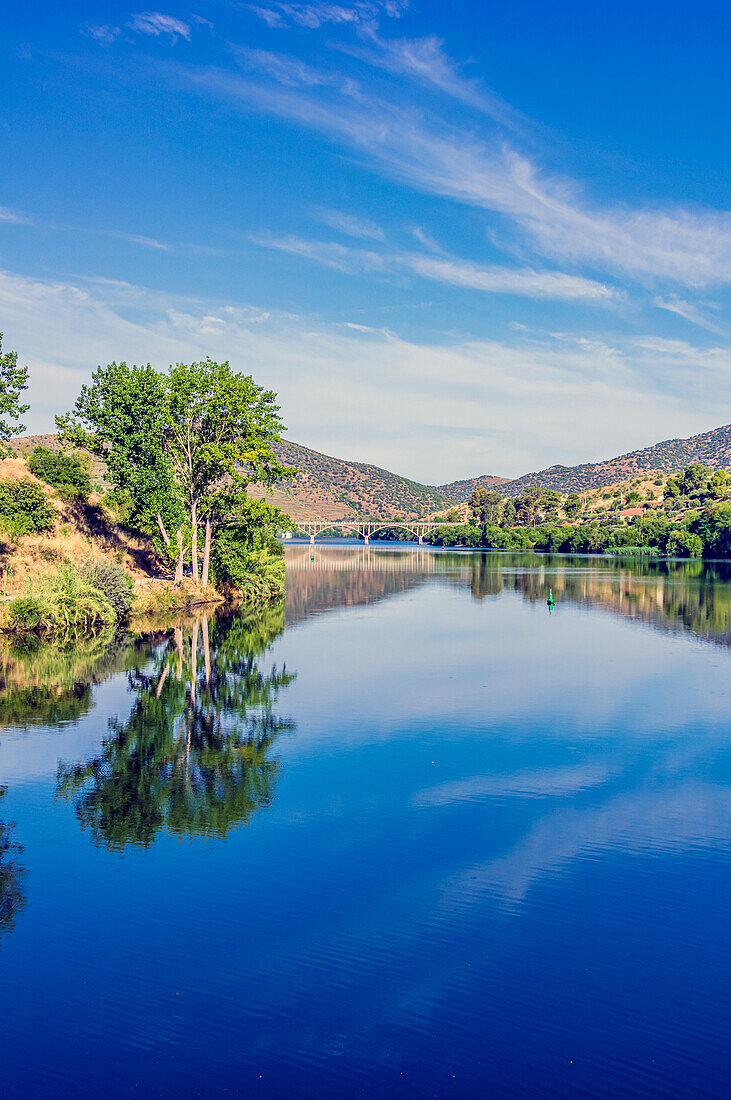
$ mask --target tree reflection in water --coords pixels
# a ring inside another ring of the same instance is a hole
[[[16,916],[25,903],[22,883],[25,873],[16,860],[22,850],[20,845],[13,840],[13,829],[11,825],[0,822],[0,934],[14,929]],[[7,787],[0,787],[0,800],[5,795]]]
[[[176,835],[225,835],[230,828],[248,821],[257,810],[271,803],[279,764],[267,754],[280,733],[294,729],[294,723],[273,714],[279,692],[296,678],[284,668],[262,671],[261,656],[283,629],[282,607],[252,623],[240,617],[202,617],[186,627],[178,626],[156,650],[147,666],[129,671],[128,682],[134,701],[128,720],[113,719],[99,755],[81,764],[58,766],[57,794],[74,802],[81,827],[90,829],[95,840],[118,850],[129,844],[149,846],[162,828]]]

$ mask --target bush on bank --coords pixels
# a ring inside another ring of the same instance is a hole
[[[11,630],[16,633],[34,633],[43,637],[87,635],[114,624],[118,617],[107,596],[84,576],[81,570],[70,564],[63,564],[54,571],[36,575],[33,586],[10,603],[9,622]]]
[[[29,477],[0,481],[0,526],[13,542],[17,542],[23,535],[40,533],[52,530],[55,518],[54,508],[40,486]]]
[[[57,489],[65,499],[87,501],[91,490],[91,484],[87,465],[79,455],[58,451],[39,445],[30,454],[27,460],[29,469],[36,477]]]

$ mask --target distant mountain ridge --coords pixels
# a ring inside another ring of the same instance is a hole
[[[516,479],[498,482],[492,487],[504,496],[513,497],[522,495],[526,488],[534,484],[564,493],[586,490],[613,484],[635,477],[644,472],[655,470],[671,473],[682,469],[691,463],[698,462],[713,468],[731,469],[731,423],[685,439],[669,439],[649,447],[631,452],[603,462],[579,464],[571,467],[555,465],[540,471],[528,473]],[[467,500],[477,485],[486,483],[487,478],[475,478],[439,487],[455,500]],[[465,496],[458,497],[451,492],[453,486],[464,487]]]
[[[252,496],[266,499],[281,508],[296,521],[352,519],[371,515],[386,519],[398,516],[413,520],[445,513],[450,507],[468,500],[475,487],[483,485],[509,497],[520,496],[532,483],[564,493],[587,490],[621,482],[651,471],[675,472],[696,461],[714,468],[731,468],[731,424],[684,439],[672,439],[601,462],[571,466],[555,465],[511,480],[488,474],[437,486],[425,485],[371,464],[337,459],[286,439],[274,448],[281,461],[299,469],[293,483],[283,483],[266,492],[252,485],[250,492]],[[15,450],[40,443],[55,448],[59,446],[56,435],[43,435],[14,440],[11,445]],[[103,464],[96,462],[93,476],[102,481],[104,474]]]
[[[469,499],[474,489],[480,486],[502,492],[502,486],[510,483],[511,479],[503,478],[496,475],[482,475],[477,477],[459,480],[436,487],[454,502],[463,502]]]

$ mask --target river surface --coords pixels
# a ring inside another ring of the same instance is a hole
[[[489,1096],[728,1097],[731,894],[731,578],[728,566],[372,546],[287,546],[287,603],[256,622],[239,615],[184,619],[144,636],[83,645],[68,653],[2,651],[0,658],[0,1094],[7,1096],[485,1097]]]

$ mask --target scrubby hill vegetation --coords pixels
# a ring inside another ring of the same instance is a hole
[[[540,471],[526,474],[519,478],[495,486],[503,496],[518,497],[532,484],[566,494],[614,484],[654,471],[673,473],[696,462],[714,468],[731,469],[731,423],[705,433],[682,439],[673,439],[602,462],[581,464],[571,467],[556,465]],[[481,479],[472,479],[476,483]]]
[[[286,508],[293,519],[322,518],[330,519],[375,516],[386,518],[396,516],[411,519],[426,517],[450,504],[448,497],[441,489],[416,482],[373,465],[343,460],[325,455],[290,441],[285,440],[275,446],[275,452],[282,463],[299,471],[291,484],[284,489],[285,497],[266,496],[271,502]],[[304,507],[298,509],[289,505],[293,497]]]
[[[500,477],[496,475],[482,475],[477,477],[455,481],[450,483],[438,486],[438,489],[453,501],[462,502],[468,501],[472,493],[477,487],[481,486],[487,489],[499,488],[503,485],[509,483],[510,479]]]

